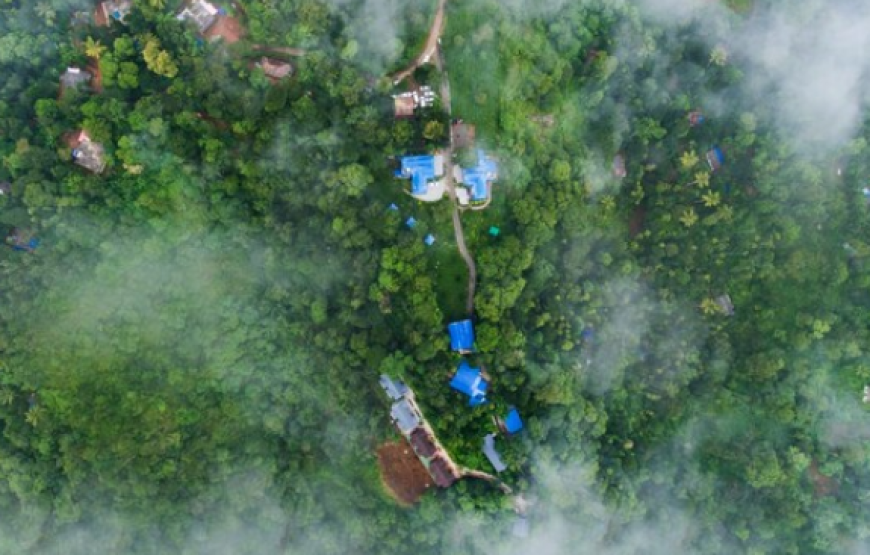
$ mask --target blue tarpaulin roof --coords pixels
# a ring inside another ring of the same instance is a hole
[[[398,211],[399,209],[399,207],[394,203],[393,203],[388,206],[388,208],[389,210],[394,211]]]
[[[709,166],[710,165],[711,169],[715,171],[717,169],[725,163],[724,155],[721,150],[717,145],[711,149],[706,155]]]
[[[473,350],[474,338],[473,323],[469,320],[462,320],[464,321],[455,322],[448,325],[448,330],[450,337],[451,349],[460,352],[469,352]]]
[[[488,199],[488,187],[486,185],[497,178],[497,166],[494,160],[488,158],[482,150],[478,150],[478,162],[476,167],[467,169],[463,168],[462,175],[462,182],[471,189],[471,198],[475,201],[484,201]]]
[[[431,246],[436,240],[435,238],[431,233],[424,238],[424,243],[425,241],[426,245]]]
[[[415,226],[417,222],[413,216],[411,216],[405,222],[408,227],[411,228],[415,227]]]
[[[475,407],[487,402],[485,397],[488,386],[487,382],[481,376],[480,369],[471,367],[466,361],[462,361],[449,385],[454,389],[469,396],[469,406]]]
[[[412,194],[416,195],[425,194],[428,189],[428,182],[436,178],[436,163],[435,156],[429,155],[422,155],[418,156],[410,156],[401,158],[401,170],[396,171],[395,176],[401,178],[406,179],[410,179],[412,184],[411,190]]]
[[[516,408],[512,408],[505,419],[505,429],[509,434],[513,434],[519,432],[523,427],[523,422]]]

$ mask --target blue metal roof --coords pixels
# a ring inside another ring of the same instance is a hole
[[[417,222],[413,216],[411,216],[406,220],[406,224],[409,228],[413,228],[415,227]]]
[[[724,155],[719,147],[715,145],[711,150],[707,152],[706,158],[712,170],[714,171],[724,164],[725,160]]]
[[[435,237],[431,234],[428,234],[424,239],[424,241],[426,245],[431,246],[436,241]]]
[[[483,379],[478,368],[471,368],[467,361],[462,361],[450,383],[451,388],[469,396],[469,406],[474,407],[478,406],[486,402],[486,393],[488,386],[487,382]]]
[[[460,352],[469,352],[473,350],[474,338],[473,324],[470,319],[457,322],[454,322],[448,325],[448,332],[450,336],[451,349]]]
[[[488,189],[487,184],[496,179],[498,170],[497,165],[494,160],[488,158],[482,150],[478,150],[478,162],[476,167],[467,169],[463,167],[462,176],[462,182],[471,189],[471,199],[474,201],[484,201],[488,199]]]
[[[394,211],[398,211],[399,209],[399,207],[394,203],[393,203],[388,206],[388,208],[389,210]]]
[[[523,429],[523,423],[521,418],[516,408],[511,408],[505,420],[505,428],[508,434],[512,434],[516,433]]]
[[[412,194],[416,195],[425,194],[428,189],[428,182],[436,178],[435,163],[435,157],[432,155],[421,155],[419,156],[410,156],[401,158],[401,169],[395,172],[396,177],[404,179],[410,179],[412,184],[411,190]]]

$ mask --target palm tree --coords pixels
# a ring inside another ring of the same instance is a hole
[[[94,39],[90,37],[88,37],[85,42],[85,51],[87,56],[96,59],[98,61],[106,50],[106,47],[101,44],[100,41]]]
[[[155,9],[160,10],[164,9],[165,5],[165,0],[148,0],[150,6]]]
[[[690,207],[685,210],[679,219],[682,224],[688,228],[693,226],[698,221],[698,217],[693,208]]]
[[[715,207],[719,205],[721,201],[721,197],[719,193],[711,191],[701,196],[705,207]]]

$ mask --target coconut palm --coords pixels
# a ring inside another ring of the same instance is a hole
[[[94,39],[89,36],[85,41],[85,49],[86,55],[97,60],[99,60],[106,50],[106,47],[101,44],[100,41]]]

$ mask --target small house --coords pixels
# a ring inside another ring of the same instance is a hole
[[[381,375],[379,381],[381,386],[390,399],[394,400],[398,400],[406,396],[410,390],[404,383],[392,379],[385,375]]]
[[[415,108],[414,98],[408,93],[394,96],[394,115],[396,119],[403,118],[413,117]]]
[[[436,239],[433,234],[428,234],[424,239],[424,243],[428,246],[432,246],[436,241]]]
[[[60,80],[61,88],[61,93],[68,89],[77,89],[82,85],[91,81],[92,75],[88,71],[73,67],[68,67],[65,72],[61,76]]]
[[[468,396],[469,398],[469,406],[476,407],[483,404],[487,401],[486,396],[486,392],[488,388],[488,384],[484,379],[479,368],[472,368],[464,359],[460,364],[456,372],[450,382],[450,387]]]
[[[428,469],[436,484],[440,487],[445,488],[449,487],[454,483],[461,478],[461,473],[454,463],[450,459],[446,458],[439,452],[430,462]]]
[[[448,331],[450,338],[451,350],[464,354],[473,352],[473,346],[475,338],[472,321],[470,319],[451,323],[448,326]]]
[[[102,145],[92,141],[85,131],[81,131],[74,135],[70,143],[72,160],[76,164],[95,173],[99,174],[104,170],[106,165],[104,149]]]
[[[499,420],[499,427],[507,434],[512,435],[517,433],[523,429],[524,425],[517,409],[512,407],[504,418]]]
[[[696,110],[689,113],[688,118],[690,126],[694,127],[703,123],[704,119],[702,112]]]
[[[498,474],[506,470],[507,466],[502,460],[500,455],[495,447],[495,434],[489,434],[484,437],[483,448],[483,452]]]
[[[416,219],[412,216],[411,216],[406,220],[405,224],[409,229],[413,229],[417,224],[417,223]]]
[[[13,250],[31,252],[37,248],[40,242],[36,237],[34,237],[32,232],[18,228],[13,228],[8,234],[5,240],[6,242]]]
[[[205,0],[192,0],[175,18],[180,21],[189,21],[195,24],[200,33],[205,33],[217,20],[219,13],[218,8]]]
[[[391,417],[394,423],[402,434],[410,434],[416,428],[422,424],[422,417],[415,403],[407,398],[403,398],[393,404],[391,410]]]
[[[262,69],[266,76],[275,81],[283,79],[291,75],[293,71],[291,64],[270,58],[266,57],[262,57],[257,63],[256,66]]]
[[[433,200],[429,198],[440,189],[441,194],[436,194],[439,200],[443,194],[443,184],[440,180],[444,174],[444,160],[442,155],[421,155],[417,156],[408,156],[401,158],[401,169],[395,172],[396,178],[411,180],[411,195],[422,200]]]
[[[410,436],[409,441],[415,451],[420,457],[429,458],[434,456],[438,450],[434,437],[430,433],[425,427],[418,427],[412,431]]]
[[[612,164],[612,171],[614,176],[620,179],[624,179],[627,175],[626,164],[625,158],[623,154],[619,153],[614,158]]]
[[[462,168],[459,180],[461,184],[466,186],[469,190],[471,202],[481,203],[489,201],[491,194],[491,185],[498,177],[498,168],[496,162],[485,154],[482,150],[478,150],[477,154],[478,160],[476,166],[472,168]]]
[[[716,303],[724,314],[728,316],[733,316],[735,312],[734,306],[731,300],[730,295],[726,294],[717,297],[715,300]]]
[[[132,9],[132,0],[107,0],[100,3],[98,9],[101,12],[102,18],[100,19],[108,24],[115,21],[125,24],[125,19]]]
[[[706,159],[711,171],[716,171],[725,163],[724,154],[718,146],[714,147],[706,153]]]

